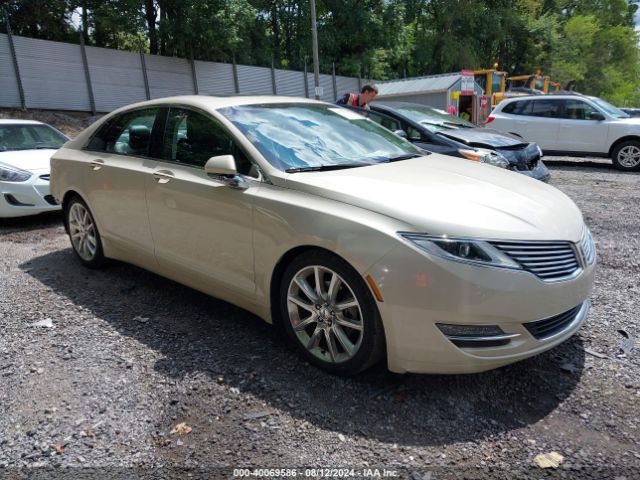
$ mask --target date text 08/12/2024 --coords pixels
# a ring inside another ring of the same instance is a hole
[[[310,478],[398,478],[399,472],[395,470],[372,468],[359,469],[345,468],[306,468],[302,469],[290,468],[254,468],[250,469],[233,469],[233,478],[251,477],[268,478],[279,478],[295,477]]]

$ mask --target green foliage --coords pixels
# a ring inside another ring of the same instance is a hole
[[[574,79],[579,90],[606,98],[614,103],[640,105],[640,58],[633,18],[638,7],[638,0],[316,0],[317,20],[321,71],[329,73],[335,64],[336,73],[379,80],[491,67],[495,63],[513,75],[534,73],[538,69],[563,84]],[[227,61],[289,69],[312,69],[310,0],[5,0],[3,4],[14,34],[54,40],[77,42],[81,31],[86,42],[92,45],[214,61]]]

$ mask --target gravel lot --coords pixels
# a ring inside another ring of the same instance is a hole
[[[607,162],[548,158],[554,185],[572,197],[581,208],[598,244],[599,267],[590,316],[578,335],[553,350],[523,362],[483,374],[459,376],[394,375],[380,367],[350,379],[337,378],[309,366],[274,337],[269,326],[247,312],[137,268],[116,262],[100,272],[87,270],[76,261],[58,215],[0,222],[0,478],[157,478],[161,477],[232,478],[234,468],[351,467],[360,475],[368,468],[385,468],[401,478],[549,478],[640,479],[640,350],[622,353],[623,330],[636,339],[640,334],[640,214],[640,174],[617,173]],[[565,458],[559,468],[542,470],[534,464],[534,456],[555,451]]]

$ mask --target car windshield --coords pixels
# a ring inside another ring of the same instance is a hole
[[[30,124],[5,124],[0,126],[0,151],[9,151],[39,149],[58,149],[68,140],[63,134],[46,125]]]
[[[325,104],[305,104],[285,103],[283,104],[263,104],[226,107],[218,111],[229,120],[250,140],[270,164],[283,171],[300,171],[355,167],[419,156],[425,154],[405,140],[357,113],[344,108]]]
[[[629,116],[628,114],[622,111],[605,101],[599,98],[590,98],[593,102],[610,116],[617,118],[628,118]]]
[[[410,119],[424,126],[430,130],[435,131],[465,128],[477,128],[474,124],[456,116],[448,114],[426,106],[402,106],[400,107],[394,107],[398,112]]]

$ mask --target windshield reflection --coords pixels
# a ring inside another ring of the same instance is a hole
[[[287,103],[237,106],[220,109],[220,113],[230,120],[251,141],[270,164],[282,171],[318,167],[340,166],[353,167],[383,162],[409,154],[421,154],[419,150],[410,143],[359,114],[344,108],[326,104],[299,104]]]

